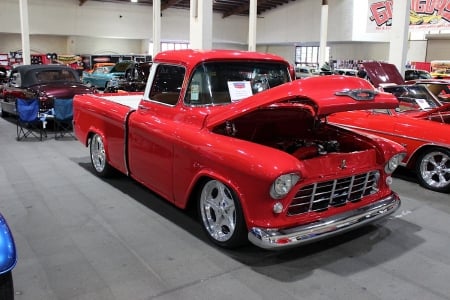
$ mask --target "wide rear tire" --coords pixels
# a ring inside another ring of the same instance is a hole
[[[90,141],[90,153],[91,163],[96,174],[101,177],[108,177],[112,175],[114,170],[110,165],[107,160],[107,156],[104,144],[103,138],[98,134],[94,134]]]

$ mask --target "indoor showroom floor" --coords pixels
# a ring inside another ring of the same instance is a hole
[[[208,242],[193,215],[180,210],[169,204],[150,191],[124,176],[104,180],[95,176],[91,168],[88,149],[76,140],[55,140],[51,134],[45,141],[16,141],[16,125],[12,118],[0,119],[0,210],[8,222],[14,235],[18,253],[18,263],[13,271],[16,299],[21,300],[83,299],[87,300],[190,299],[271,299],[343,299],[396,299],[450,299],[450,195],[431,192],[420,187],[409,174],[398,173],[394,180],[393,189],[399,193],[403,202],[401,208],[385,222],[367,226],[341,236],[286,251],[272,252],[249,246],[234,251],[219,249]]]

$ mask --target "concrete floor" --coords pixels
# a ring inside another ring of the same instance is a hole
[[[418,186],[409,174],[398,173],[393,186],[403,200],[402,208],[385,223],[368,226],[341,236],[283,252],[269,252],[250,246],[234,251],[219,249],[208,242],[193,216],[174,207],[125,176],[103,181],[92,173],[87,149],[75,140],[56,141],[52,137],[42,142],[15,141],[16,129],[13,119],[0,119],[0,209],[12,229],[17,246],[19,259],[13,274],[17,300],[84,299],[88,300],[141,299],[271,299],[384,299],[450,299],[450,195],[431,192]]]

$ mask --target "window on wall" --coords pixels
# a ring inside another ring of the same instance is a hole
[[[161,51],[172,50],[186,49],[190,48],[190,44],[189,43],[185,43],[167,42],[162,42],[161,45]],[[149,53],[153,53],[153,42],[149,43]]]
[[[305,65],[318,67],[319,63],[319,46],[296,46],[295,55],[295,64],[298,65]],[[325,55],[327,62],[329,59],[329,47],[326,47],[326,55]]]

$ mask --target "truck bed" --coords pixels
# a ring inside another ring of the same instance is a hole
[[[143,96],[142,92],[138,94],[128,94],[108,95],[102,96],[100,97],[108,100],[122,105],[127,106],[133,109],[137,109],[140,102],[143,97]]]

